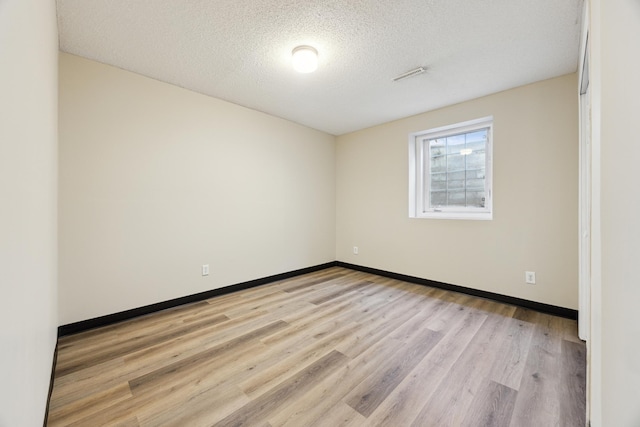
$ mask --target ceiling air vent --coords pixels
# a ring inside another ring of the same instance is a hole
[[[414,76],[421,74],[427,71],[427,67],[419,67],[412,70],[406,72],[394,78],[393,77],[393,81],[398,81]]]

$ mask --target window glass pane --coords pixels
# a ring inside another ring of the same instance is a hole
[[[467,176],[466,172],[463,170],[455,172],[450,172],[446,174],[446,179],[450,181],[453,180],[465,180]]]
[[[448,198],[447,203],[448,206],[466,206],[465,195],[465,191],[449,191],[447,194]]]
[[[442,191],[444,192],[431,192],[430,199],[430,205],[433,207],[446,206],[446,192]]]
[[[468,191],[467,194],[467,199],[466,204],[467,206],[476,207],[484,207],[485,205],[485,196],[484,191]]]
[[[430,150],[430,154],[432,157],[439,156],[446,154],[446,138],[441,138],[443,139],[438,139],[428,140],[428,142]]]
[[[479,143],[483,144],[486,142],[487,136],[487,129],[483,129],[481,130],[475,131],[465,134],[466,136],[466,141],[468,148],[470,143]]]
[[[447,171],[449,172],[456,171],[460,171],[465,169],[465,158],[466,156],[461,155],[457,154],[459,155],[448,155],[447,158]]]
[[[424,208],[443,207],[474,207],[481,208],[485,206],[485,176],[488,129],[486,128],[469,132],[431,139],[422,139],[425,145],[424,156],[425,163],[429,165],[429,173],[425,178],[430,180],[424,188],[428,193],[428,205]]]
[[[461,150],[465,148],[465,133],[460,135],[456,135],[450,136],[446,138],[447,150],[447,154],[459,154]]]
[[[466,156],[466,169],[477,169],[484,168],[485,164],[485,152],[475,152]]]
[[[465,188],[465,180],[463,179],[461,180],[450,180],[449,179],[447,188],[450,190],[464,190]]]
[[[434,191],[439,191],[437,190],[443,191],[447,189],[447,183],[446,179],[440,180],[436,180],[432,179],[431,184],[431,190]],[[445,178],[447,176],[444,174],[438,174]]]
[[[466,187],[468,191],[479,190],[480,190],[484,191],[484,179],[468,179],[466,182]]]
[[[437,157],[431,157],[430,162],[431,173],[445,172],[446,170],[447,157],[445,156],[441,156]]]
[[[467,179],[480,179],[484,180],[485,176],[485,170],[486,169],[482,168],[480,169],[468,170],[466,171],[466,175]]]
[[[471,153],[474,152],[484,152],[486,148],[486,141],[468,141],[466,145],[467,152]]]
[[[442,182],[442,181],[446,182],[447,178],[447,174],[443,172],[444,173],[433,173],[431,176],[431,181],[434,182]]]

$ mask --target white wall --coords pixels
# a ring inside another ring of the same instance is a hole
[[[66,324],[335,260],[335,137],[288,121],[75,56],[60,54],[60,324]],[[201,277],[201,264],[210,264],[211,275]]]
[[[337,137],[337,260],[574,309],[578,302],[577,216],[578,174],[578,109],[576,99],[577,75],[567,75]],[[408,218],[408,133],[484,117],[494,116],[494,219],[490,221],[412,219]],[[525,270],[536,272],[537,285],[533,286],[524,284]],[[352,254],[352,246],[359,246],[359,255]]]
[[[56,338],[57,316],[56,286],[57,266],[56,218],[57,174],[57,28],[54,1],[34,0],[1,0],[0,5],[0,302],[0,426],[38,426],[43,422]]]
[[[637,175],[640,158],[640,139],[638,131],[638,119],[640,115],[640,58],[636,44],[640,37],[640,2],[633,0],[604,1],[591,0],[591,66],[594,161],[594,212],[592,236],[594,248],[593,272],[591,361],[592,427],[635,427],[640,425],[640,322],[637,315],[637,308],[640,301],[640,282],[638,278],[638,258],[640,254],[640,194]]]

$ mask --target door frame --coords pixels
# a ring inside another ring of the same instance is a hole
[[[578,334],[581,339],[587,341],[590,335],[591,247],[591,135],[591,97],[589,83],[589,13],[588,2],[585,2],[585,10],[583,18],[583,27],[581,41],[579,75],[579,295]]]

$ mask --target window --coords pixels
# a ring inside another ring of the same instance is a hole
[[[492,133],[493,117],[489,117],[411,134],[409,138],[410,179],[409,184],[410,217],[421,218],[465,219],[477,219],[488,220],[492,219],[492,189],[491,185],[492,169],[491,155],[492,151]]]

